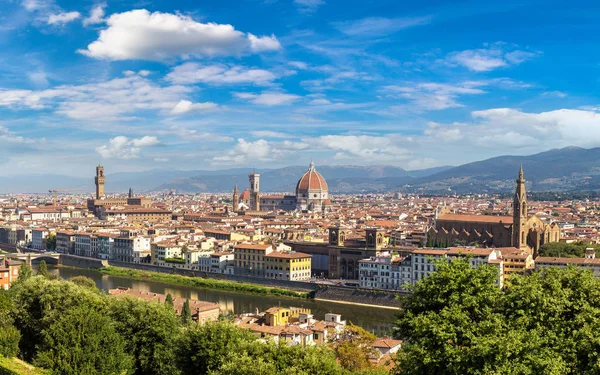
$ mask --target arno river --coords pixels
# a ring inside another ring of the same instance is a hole
[[[323,319],[326,312],[342,314],[342,319],[362,327],[378,335],[391,334],[391,330],[396,314],[396,310],[333,303],[327,302],[247,294],[225,291],[169,284],[152,281],[140,281],[114,276],[104,275],[96,271],[84,269],[56,268],[50,267],[50,271],[66,279],[80,275],[88,277],[95,281],[99,289],[107,291],[120,286],[156,293],[165,294],[169,293],[174,296],[213,302],[218,303],[223,312],[227,311],[235,314],[250,312],[263,311],[274,306],[308,309],[318,319]]]

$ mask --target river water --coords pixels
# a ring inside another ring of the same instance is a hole
[[[97,271],[86,269],[60,268],[49,267],[49,271],[65,279],[77,276],[85,276],[94,280],[99,289],[106,291],[119,287],[125,287],[155,293],[166,294],[170,293],[173,297],[181,297],[219,303],[222,312],[230,312],[235,314],[262,311],[274,306],[280,306],[295,309],[302,309],[314,315],[316,319],[323,319],[325,313],[337,313],[342,315],[342,319],[362,327],[380,336],[390,334],[397,310],[334,303],[321,301],[305,300],[273,296],[265,296],[202,288],[168,284],[154,281],[141,281],[115,276],[104,275]]]

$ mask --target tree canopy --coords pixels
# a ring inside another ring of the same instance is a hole
[[[396,323],[396,336],[406,341],[398,354],[396,372],[403,374],[595,374],[600,372],[600,281],[594,278],[592,272],[580,269],[547,269],[529,276],[511,276],[511,284],[500,291],[495,281],[498,270],[492,266],[483,266],[473,269],[465,259],[439,264],[437,272],[417,283],[412,294],[403,298],[403,308]]]

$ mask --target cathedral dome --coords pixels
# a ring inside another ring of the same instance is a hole
[[[326,182],[322,175],[315,170],[314,163],[311,162],[310,166],[307,172],[304,173],[297,183],[296,192],[297,197],[302,197],[311,198],[308,193],[320,195],[321,192],[328,192],[328,187]]]

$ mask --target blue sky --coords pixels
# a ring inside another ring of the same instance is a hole
[[[273,167],[314,163],[321,164],[394,165],[414,169],[462,163],[505,154],[528,154],[562,146],[600,147],[600,4],[592,1],[354,1],[312,0],[130,1],[4,0],[0,5],[0,167],[0,175],[53,172],[77,176],[88,176],[99,161],[111,172],[153,169],[217,169],[235,167]]]

